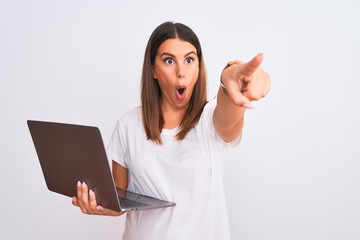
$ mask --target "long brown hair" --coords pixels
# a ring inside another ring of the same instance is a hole
[[[148,41],[145,53],[142,72],[141,85],[141,98],[143,125],[148,139],[152,140],[158,144],[162,144],[161,136],[160,135],[164,125],[164,121],[160,106],[161,92],[158,82],[154,80],[152,70],[158,48],[165,40],[177,38],[190,43],[196,48],[199,61],[199,75],[183,119],[182,120],[179,127],[179,131],[176,136],[177,140],[183,140],[188,132],[194,127],[199,120],[203,109],[207,101],[207,87],[206,74],[200,42],[195,33],[188,27],[180,23],[165,22],[157,27],[153,32]]]

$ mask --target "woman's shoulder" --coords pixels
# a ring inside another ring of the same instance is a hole
[[[204,107],[199,120],[195,127],[196,130],[199,131],[203,131],[204,133],[208,133],[213,134],[214,131],[213,126],[213,112],[216,106],[216,99],[212,99],[206,103]]]
[[[216,97],[212,99],[207,102],[204,107],[203,110],[201,118],[205,118],[208,117],[212,118],[212,115],[217,103],[217,101]]]
[[[141,112],[141,108],[142,107],[138,106],[121,114],[119,118],[118,119],[119,122],[123,124],[135,123],[142,122]]]

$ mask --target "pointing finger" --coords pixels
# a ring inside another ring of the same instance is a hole
[[[261,64],[263,60],[263,54],[259,53],[261,54],[257,54],[253,59],[252,58],[249,62],[245,63],[244,67],[242,71],[242,72],[244,75],[249,76],[253,75],[254,73]]]

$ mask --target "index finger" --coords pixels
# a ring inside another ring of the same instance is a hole
[[[261,64],[263,60],[263,54],[261,53],[259,54],[258,54],[248,62],[244,64],[243,73],[245,75],[249,76],[253,75],[253,74]]]

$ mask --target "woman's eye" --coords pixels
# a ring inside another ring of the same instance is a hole
[[[192,58],[188,58],[184,61],[187,63],[191,63],[195,60]]]
[[[163,61],[165,61],[165,63],[169,64],[173,64],[174,63],[173,59],[169,58],[167,58]]]

